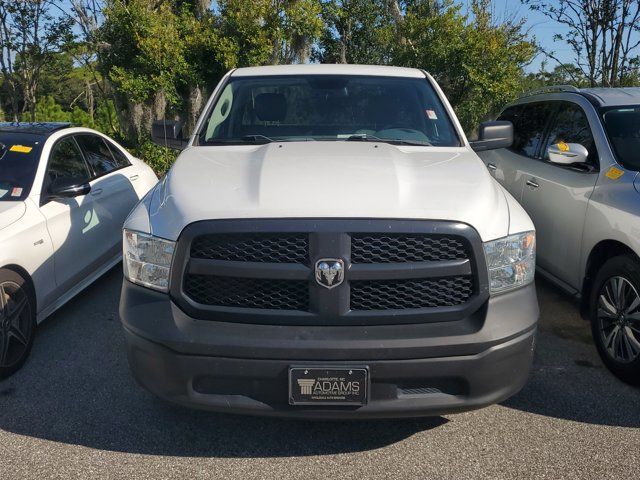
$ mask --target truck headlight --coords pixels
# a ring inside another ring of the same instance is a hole
[[[167,293],[169,287],[170,269],[174,251],[175,242],[170,241],[150,235],[124,229],[123,234],[123,264],[125,278],[134,283]]]
[[[526,285],[533,281],[535,270],[535,232],[531,231],[509,236],[489,242],[484,243],[484,251],[489,274],[490,294],[500,293]]]

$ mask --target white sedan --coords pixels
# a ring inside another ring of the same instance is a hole
[[[0,123],[0,379],[9,376],[23,364],[32,346],[36,325],[59,308],[119,262],[121,258],[121,230],[124,220],[135,205],[157,182],[156,174],[143,162],[131,156],[126,150],[109,138],[93,130],[56,123]]]

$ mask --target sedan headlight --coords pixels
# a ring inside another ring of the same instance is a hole
[[[170,241],[150,235],[124,229],[123,235],[123,261],[125,278],[134,283],[160,291],[167,292],[169,287],[170,269],[174,251],[175,242]]]
[[[513,235],[485,243],[484,248],[486,261],[489,273],[490,293],[494,294],[500,293],[526,285],[533,281],[535,270],[535,231]]]

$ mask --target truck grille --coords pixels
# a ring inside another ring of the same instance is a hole
[[[355,234],[351,236],[352,245],[351,256],[352,263],[396,263],[452,260],[468,258],[468,253],[462,240],[453,236],[433,236],[410,234],[387,235],[383,234]]]
[[[387,220],[275,220],[239,220],[199,222],[186,228],[178,242],[171,282],[171,295],[178,305],[194,317],[230,321],[277,324],[324,324],[331,325],[404,323],[456,319],[472,313],[489,297],[482,245],[477,232],[466,225],[453,223]],[[343,260],[345,267],[344,282],[329,290],[316,281],[315,264],[321,259]]]
[[[245,278],[240,278],[200,275],[186,275],[184,289],[186,294],[196,302],[205,305],[215,305],[229,307],[286,310],[308,310],[308,281],[272,280]]]
[[[194,241],[191,247],[191,258],[212,259],[246,262],[296,263],[307,264],[309,256],[308,234],[267,233],[265,234],[212,234],[199,236]]]
[[[468,301],[473,293],[473,280],[471,276],[459,276],[453,277],[434,279],[402,280],[362,281],[351,282],[351,309],[356,310],[389,310],[450,307],[460,305]]]

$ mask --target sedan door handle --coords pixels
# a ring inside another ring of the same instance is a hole
[[[526,184],[533,189],[535,189],[539,188],[539,184],[533,180],[528,180],[527,179]]]
[[[100,188],[96,189],[92,189],[91,191],[91,195],[94,196],[98,196],[104,191]]]
[[[134,175],[129,176],[129,179],[132,181],[138,180],[139,176],[140,175],[136,174]]]
[[[496,165],[492,163],[488,163],[487,166],[488,169],[492,171],[496,171],[497,170],[497,166]]]

